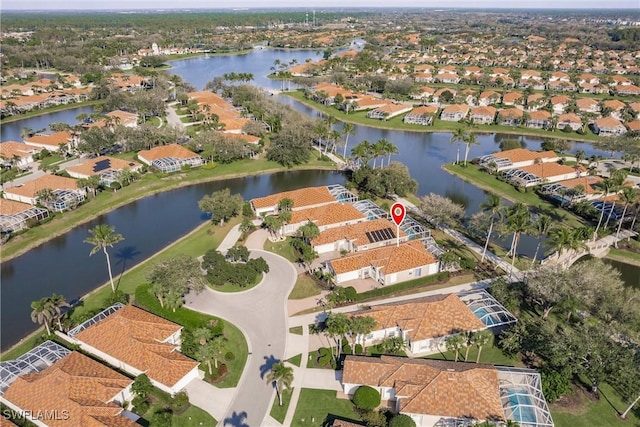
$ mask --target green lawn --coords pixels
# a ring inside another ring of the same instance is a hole
[[[286,361],[295,366],[300,367],[301,363],[302,354],[298,354],[294,356],[286,360]]]
[[[214,427],[218,422],[213,417],[203,410],[197,407],[192,405],[182,414],[174,416],[173,421],[173,425],[184,427],[194,427],[209,426]]]
[[[350,400],[342,399],[337,399],[335,391],[302,388],[292,422],[292,427],[301,427],[326,425],[330,425],[333,420],[338,417],[359,421],[360,417],[355,410],[354,406]]]
[[[272,252],[277,254],[283,257],[293,263],[297,263],[298,257],[294,249],[291,244],[292,237],[287,237],[284,241],[272,242],[270,240],[266,240],[264,246],[264,250]]]
[[[303,327],[301,326],[297,326],[289,328],[289,333],[295,334],[298,335],[303,335]]]
[[[480,363],[485,363],[493,365],[512,366],[524,367],[524,366],[517,356],[515,357],[510,357],[505,354],[491,342],[488,345],[484,346],[481,352]],[[455,353],[451,351],[449,351],[442,353],[438,353],[424,357],[428,359],[447,360],[451,361],[455,360]],[[470,362],[476,362],[477,359],[478,349],[475,345],[469,348],[469,356],[467,360]],[[462,349],[459,360],[464,360],[465,349]]]
[[[308,274],[304,273],[303,274],[299,274],[296,283],[289,296],[289,299],[302,299],[313,296],[321,294],[321,289],[311,277]]]
[[[208,322],[212,320],[224,321],[224,328],[223,333],[228,341],[227,348],[234,353],[234,359],[226,362],[228,369],[228,373],[222,381],[215,385],[220,388],[236,387],[243,370],[248,354],[248,346],[243,334],[237,327],[230,323],[212,316],[190,310],[184,307],[178,308],[175,312],[169,309],[162,308],[157,299],[150,293],[150,285],[146,284],[137,288],[135,296],[135,303],[153,313],[182,325],[191,329],[207,326]],[[206,371],[206,366],[201,366],[202,369]]]
[[[620,419],[616,411],[623,412],[630,402],[623,402],[618,395],[609,384],[602,383],[599,387],[601,396],[599,401],[592,401],[582,392],[578,390],[574,391],[574,395],[571,399],[574,404],[569,407],[563,407],[559,402],[550,406],[553,419],[556,427],[618,427],[627,426],[631,427],[640,425],[640,417],[637,417],[638,409],[636,404],[636,415],[631,410],[626,421]]]
[[[40,168],[54,164],[60,163],[64,160],[60,154],[56,153],[52,153],[51,155],[44,158],[39,161],[40,165]]]
[[[613,248],[610,248],[609,252],[606,257],[610,259],[616,260],[636,265],[640,265],[640,254],[626,250],[617,249]]]
[[[527,192],[521,192],[508,183],[500,180],[495,176],[481,170],[479,166],[468,164],[465,168],[461,165],[445,164],[444,169],[452,174],[457,176],[471,183],[480,188],[494,193],[504,198],[513,202],[521,202],[549,214],[555,220],[574,227],[585,225],[584,220],[570,212],[557,207],[550,203],[540,198],[532,189]]]
[[[291,389],[285,389],[282,394],[282,406],[279,405],[279,400],[277,394],[274,398],[274,401],[270,413],[271,417],[278,421],[279,423],[283,423],[286,416],[294,389],[290,388]]]
[[[97,197],[88,201],[75,210],[56,214],[51,221],[33,228],[13,238],[3,245],[2,255],[4,260],[10,259],[27,251],[32,248],[68,231],[78,225],[91,220],[105,213],[147,196],[172,189],[203,182],[290,170],[274,162],[262,158],[254,160],[248,159],[222,165],[217,165],[214,169],[198,168],[169,175],[165,177],[159,177],[153,173],[147,173],[141,179],[126,187],[116,192],[106,191],[99,193]],[[308,163],[292,168],[293,170],[312,169],[335,169],[333,163],[319,160],[314,155]]]

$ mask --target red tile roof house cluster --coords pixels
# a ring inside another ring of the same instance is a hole
[[[372,332],[366,335],[359,335],[355,341],[366,347],[391,337],[402,337],[406,343],[409,356],[416,357],[446,351],[446,339],[452,335],[469,333],[490,328],[496,334],[506,326],[516,322],[516,318],[486,291],[481,290],[457,294],[441,294],[395,303],[376,305],[347,314],[351,317],[372,317],[377,324]]]
[[[278,193],[263,197],[255,198],[251,200],[252,207],[258,216],[264,216],[278,213],[278,203],[284,199],[289,199],[293,202],[292,211],[294,212],[303,209],[318,207],[337,202],[336,198],[331,194],[326,186],[320,187],[312,187]]]
[[[542,392],[540,375],[533,370],[471,363],[386,356],[374,357],[347,355],[345,359],[342,380],[344,393],[351,396],[363,384],[379,390],[383,400],[389,402],[397,412],[410,416],[418,426],[470,426],[485,420],[496,423],[512,420],[523,426],[554,427],[549,409]]]
[[[86,159],[81,164],[69,167],[66,170],[71,177],[80,179],[89,177],[95,175],[99,176],[102,184],[108,186],[113,182],[118,181],[118,175],[123,171],[127,170],[132,172],[136,172],[142,169],[142,164],[132,161],[106,156],[100,156],[93,159]]]
[[[139,417],[123,408],[124,403],[132,401],[131,387],[133,380],[98,362],[78,352],[69,350],[51,341],[47,341],[17,359],[2,362],[0,368],[2,372],[0,391],[0,401],[14,411],[38,426],[62,427],[69,426],[96,427],[132,427],[140,425],[135,422]]]
[[[149,150],[143,150],[138,153],[138,159],[144,163],[157,169],[162,172],[168,173],[180,171],[184,167],[196,167],[201,165],[205,162],[203,158],[190,150],[176,143],[170,145],[155,147]]]
[[[66,335],[57,331],[60,336],[71,343],[80,345],[81,349],[98,357],[112,366],[122,370],[133,376],[145,373],[156,387],[173,395],[183,389],[190,381],[200,378],[199,363],[182,354],[178,351],[181,340],[182,326],[130,305],[115,304],[84,323],[71,330]]]

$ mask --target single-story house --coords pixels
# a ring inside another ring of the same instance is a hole
[[[580,98],[576,100],[576,105],[580,111],[590,113],[596,113],[600,111],[600,106],[597,100],[592,98]]]
[[[71,177],[81,179],[95,175],[99,176],[103,185],[108,186],[113,182],[118,181],[118,174],[124,170],[128,170],[132,172],[137,172],[141,169],[143,165],[137,162],[106,156],[100,156],[95,158],[84,160],[81,164],[69,167],[66,170]]]
[[[367,117],[375,119],[386,120],[410,111],[412,110],[412,105],[406,104],[397,104],[389,102],[383,106],[377,108],[367,113]]]
[[[67,131],[61,131],[48,134],[38,134],[31,136],[24,137],[24,143],[39,148],[45,148],[50,151],[59,151],[62,145],[72,144],[73,140],[71,134]]]
[[[525,123],[526,127],[530,128],[534,128],[541,129],[549,127],[551,123],[551,115],[548,111],[542,110],[532,111],[528,113],[529,116]]]
[[[480,106],[472,109],[470,113],[470,118],[474,124],[493,124],[496,113],[496,108],[491,106]]]
[[[28,228],[49,217],[49,213],[46,209],[34,206],[33,205],[12,200],[0,198],[0,232],[5,233],[10,233],[19,231],[23,229]]]
[[[81,349],[100,358],[109,364],[134,376],[145,373],[154,385],[164,391],[173,395],[180,391],[191,381],[200,377],[198,362],[191,359],[179,352],[181,338],[182,326],[131,305],[124,306],[118,303],[108,308],[89,320],[69,331],[67,335],[58,333],[65,339],[74,344],[79,344]]]
[[[315,238],[311,242],[313,249],[319,254],[344,251],[351,252],[373,249],[391,244],[396,244],[397,240],[396,226],[386,219],[375,219],[375,220],[353,223],[339,227],[330,228],[323,231]],[[404,231],[400,230],[399,235],[399,242],[407,241],[409,237]]]
[[[60,212],[75,207],[85,199],[86,193],[84,189],[78,187],[77,180],[70,178],[50,174],[46,174],[38,178],[26,182],[22,184],[4,189],[4,198],[34,205],[40,202],[51,209]],[[53,194],[50,200],[41,200],[41,190],[51,190]]]
[[[11,165],[18,167],[27,165],[29,163],[33,162],[33,155],[39,152],[41,149],[23,143],[12,141],[8,141],[0,143],[0,160],[2,164]]]
[[[562,165],[558,163],[550,163],[543,162],[531,165],[509,170],[503,173],[504,177],[515,185],[522,187],[527,187],[547,183],[552,183],[577,178],[588,175],[588,171],[583,167],[578,165],[574,166]]]
[[[287,224],[283,226],[283,234],[290,235],[294,233],[302,226],[309,222],[315,223],[321,232],[330,229],[337,227],[342,227],[367,220],[365,215],[349,203],[333,203],[325,205],[296,210],[291,212],[291,220]]]
[[[528,427],[553,427],[554,425],[547,403],[542,392],[540,374],[533,370],[471,363],[387,356],[373,357],[347,355],[344,362],[342,381],[344,394],[351,395],[363,384],[379,390],[383,400],[393,404],[397,412],[410,416],[419,427],[449,426],[469,426],[486,420],[497,423],[511,420]]]
[[[551,97],[550,102],[552,106],[554,114],[559,115],[563,113],[568,106],[570,102],[570,98],[565,95],[559,95]]]
[[[344,257],[328,261],[325,266],[334,276],[335,283],[339,285],[351,280],[372,278],[382,284],[393,284],[439,273],[439,263],[435,256],[429,252],[419,240],[414,240],[397,245],[391,245],[365,251],[359,251]]]
[[[526,108],[530,111],[534,111],[539,109],[545,106],[548,102],[548,101],[544,94],[540,93],[533,93],[527,97],[526,104]]]
[[[627,131],[626,127],[622,123],[621,121],[613,117],[608,116],[596,119],[593,124],[594,129],[595,133],[601,136],[617,136],[624,135]]]
[[[106,114],[106,117],[113,122],[114,125],[120,125],[133,128],[137,127],[138,123],[138,117],[137,113],[133,113],[120,110],[116,110],[110,112]]]
[[[203,158],[190,150],[176,143],[168,145],[155,147],[149,150],[141,150],[138,154],[138,158],[144,163],[166,173],[179,171],[184,167],[196,167],[201,165],[205,162]]]
[[[273,194],[263,197],[255,198],[251,200],[251,204],[257,216],[276,214],[278,211],[278,203],[284,199],[289,199],[293,202],[292,211],[321,206],[337,202],[336,198],[332,195],[326,186],[310,187]]]
[[[538,162],[558,162],[560,159],[556,153],[552,151],[547,151],[539,152],[521,148],[517,148],[515,149],[507,150],[483,156],[479,158],[479,164],[484,167],[489,167],[489,164],[494,163],[496,164],[495,170],[499,171],[532,165]]]
[[[0,400],[12,410],[25,415],[26,419],[38,426],[60,427],[69,425],[80,426],[109,426],[134,427],[140,425],[135,422],[138,417],[134,414],[124,410],[123,406],[133,398],[131,387],[133,380],[98,362],[76,351],[70,351],[51,341],[47,341],[16,360],[2,362],[3,379]]]
[[[478,98],[478,105],[481,106],[486,106],[498,103],[500,101],[501,95],[497,92],[492,90],[488,90],[481,93]]]
[[[576,131],[582,127],[582,122],[581,118],[577,115],[573,113],[565,113],[567,114],[562,114],[558,116],[556,128],[560,129],[564,129],[565,127],[569,127],[573,130]]]
[[[432,125],[434,116],[437,114],[438,108],[439,107],[433,106],[421,106],[415,108],[408,113],[403,119],[404,122],[409,124]]]
[[[498,112],[497,119],[497,124],[505,126],[517,126],[521,124],[524,114],[522,110],[518,108],[509,108],[507,109],[503,109]]]
[[[502,103],[505,105],[509,106],[513,106],[517,104],[522,104],[524,100],[523,98],[523,94],[518,92],[510,92],[503,95]]]
[[[455,105],[450,105],[444,108],[442,111],[440,119],[446,121],[459,121],[465,118],[469,111],[469,106],[465,104],[453,104]]]
[[[595,175],[590,175],[566,180],[551,184],[544,185],[540,188],[542,193],[554,196],[564,204],[571,204],[583,200],[591,200],[600,198],[602,195],[602,190],[596,187],[603,181],[603,178]]]

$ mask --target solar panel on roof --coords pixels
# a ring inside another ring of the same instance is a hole
[[[396,237],[395,232],[390,228],[385,228],[378,230],[374,230],[370,232],[366,232],[365,234],[370,243],[375,243],[392,239]]]
[[[103,170],[108,169],[111,167],[110,162],[111,164],[110,159],[102,159],[94,164],[93,172],[99,172]]]

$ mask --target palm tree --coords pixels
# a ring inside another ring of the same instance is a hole
[[[531,268],[533,268],[537,259],[537,256],[542,242],[542,238],[549,233],[552,224],[551,219],[548,215],[542,214],[538,215],[533,225],[533,229],[535,230],[537,237],[537,244],[535,252],[533,258]]]
[[[468,155],[470,151],[471,145],[476,145],[478,144],[476,136],[474,133],[468,132],[463,139],[463,141],[465,144],[465,152],[463,166],[465,166],[466,168],[467,163]]]
[[[572,233],[568,228],[563,227],[561,228],[554,229],[549,232],[549,238],[548,242],[553,250],[557,251],[559,258],[565,250],[571,247]]]
[[[66,300],[64,296],[53,293],[51,297],[49,297],[47,302],[52,310],[53,314],[53,318],[57,321],[58,325],[60,331],[62,331],[62,326],[60,321],[61,317],[61,309],[64,307],[72,307]]]
[[[388,157],[388,161],[387,165],[390,165],[390,161],[392,153],[393,154],[397,154],[398,150],[397,146],[385,138],[382,138],[376,143],[380,145],[379,146],[381,153],[382,156],[387,155]],[[383,165],[383,160],[381,160],[381,168]]]
[[[575,154],[576,161],[579,165],[580,164],[586,159],[586,156],[584,150],[577,150]]]
[[[466,134],[464,128],[460,127],[455,130],[451,135],[450,139],[450,143],[453,144],[457,143],[458,141],[462,141],[464,142]],[[458,149],[455,165],[459,164],[459,151]]]
[[[347,150],[349,135],[354,135],[355,133],[355,128],[353,124],[349,123],[344,123],[342,130],[342,133],[345,137],[345,143],[343,152],[343,156],[346,161]]]
[[[501,201],[500,197],[493,193],[490,193],[487,198],[480,206],[482,210],[490,214],[490,220],[491,220],[481,258],[481,263],[483,263],[486,254],[493,230],[495,220],[499,218],[502,212],[502,208]]]
[[[630,187],[625,187],[621,195],[621,198],[624,203],[623,213],[619,220],[618,227],[616,233],[616,240],[614,245],[617,249],[618,244],[618,240],[624,218],[626,214],[629,205],[634,204],[639,197],[640,196],[639,191],[635,189]]]
[[[90,256],[102,249],[106,258],[108,270],[112,290],[115,294],[115,285],[113,279],[109,255],[106,247],[111,247],[125,239],[122,235],[114,232],[114,227],[106,224],[101,224],[89,230],[91,237],[86,238],[83,242],[94,245],[90,252]]]
[[[481,330],[472,334],[471,339],[474,345],[476,345],[478,349],[477,360],[476,358],[476,363],[479,363],[482,349],[485,345],[489,343],[492,337],[492,333],[487,330]]]
[[[459,353],[463,346],[466,340],[463,336],[459,334],[455,334],[450,336],[446,338],[445,342],[447,350],[455,352],[455,361],[457,362],[459,358]]]
[[[290,388],[294,380],[293,369],[290,367],[285,366],[284,362],[276,362],[271,368],[271,369],[267,375],[267,383],[274,383],[278,397],[279,401],[279,406],[282,406],[282,392],[286,389]]]
[[[605,201],[609,194],[613,191],[615,187],[615,183],[610,179],[606,179],[602,181],[601,185],[604,194],[603,201]],[[604,202],[601,210],[598,223],[594,233],[593,240],[597,239],[598,232],[602,222],[605,210],[606,202]]]
[[[217,361],[216,356],[216,351],[211,342],[210,342],[197,348],[195,352],[195,357],[199,362],[208,364],[209,375],[213,375],[212,361]]]
[[[54,311],[48,301],[48,298],[42,298],[39,300],[33,301],[31,304],[32,311],[31,316],[32,321],[39,324],[44,324],[46,328],[47,335],[51,335],[49,324],[53,318]]]
[[[508,255],[511,254],[512,258],[511,266],[513,268],[520,238],[522,233],[526,233],[529,229],[530,225],[530,212],[527,206],[522,203],[516,203],[507,209],[506,224],[507,222],[507,229],[513,233],[512,241]]]
[[[378,157],[380,157],[386,154],[384,151],[384,144],[383,139],[381,139],[372,144],[371,148],[373,157],[373,170],[374,168],[375,170]],[[381,164],[383,162],[382,158],[381,160]]]
[[[369,163],[373,157],[373,153],[372,144],[368,140],[364,140],[352,148],[351,152],[352,156],[365,165]]]

